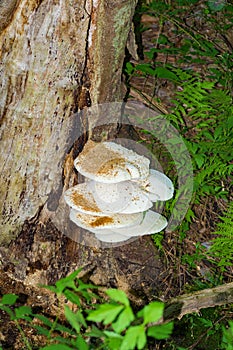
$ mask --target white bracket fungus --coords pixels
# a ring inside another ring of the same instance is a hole
[[[112,142],[108,142],[96,143],[92,141],[88,141],[83,150],[74,161],[75,168],[86,177],[86,181],[71,188],[66,191],[64,197],[67,204],[71,207],[70,214],[70,219],[77,225],[95,234],[96,238],[104,242],[113,243],[125,241],[132,237],[152,234],[163,230],[167,225],[167,221],[165,217],[149,209],[153,206],[153,202],[160,201],[165,201],[172,198],[174,190],[171,180],[165,175],[157,170],[149,169],[150,160],[145,157],[137,154],[137,153]]]

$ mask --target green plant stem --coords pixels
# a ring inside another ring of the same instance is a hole
[[[24,342],[27,347],[27,349],[32,350],[32,347],[31,347],[29,342],[27,338],[24,333],[24,332],[21,327],[17,319],[15,320],[14,321],[17,327]]]

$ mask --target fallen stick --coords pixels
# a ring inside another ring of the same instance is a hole
[[[180,319],[185,315],[190,313],[197,312],[201,309],[206,308],[213,307],[230,303],[233,303],[233,282],[212,288],[206,289],[192,293],[182,295],[178,297],[172,299],[167,302],[164,311],[163,322],[173,320],[177,318]]]

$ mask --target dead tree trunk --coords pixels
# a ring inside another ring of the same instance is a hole
[[[125,47],[137,0],[94,1],[60,0],[14,0],[8,1],[0,0],[0,17],[2,21],[0,28],[0,82],[1,86],[0,107],[1,133],[1,162],[0,206],[1,210],[0,227],[0,245],[6,245],[17,236],[25,221],[34,218],[53,194],[61,191],[59,183],[69,136],[73,127],[86,128],[88,123],[94,124],[96,120],[79,120],[75,112],[90,104],[118,100],[122,97],[121,84],[121,76]]]

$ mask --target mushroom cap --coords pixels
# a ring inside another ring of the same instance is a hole
[[[137,184],[130,181],[125,181],[113,184],[109,184],[91,181],[86,185],[92,193],[95,201],[100,209],[102,211],[106,213],[119,213],[128,214],[140,212],[143,212],[151,208],[153,204],[144,190],[140,188]]]
[[[141,182],[142,187],[144,187],[148,195],[150,200],[154,202],[159,201],[164,201],[168,200],[172,198],[174,193],[174,187],[172,182],[166,175],[159,171],[152,169],[150,169],[150,173],[147,179]]]
[[[110,231],[109,233],[102,235],[104,234],[95,233],[95,237],[99,240],[103,242],[110,243],[116,243],[126,241],[130,239],[130,237],[123,236],[123,235],[115,233]]]
[[[143,220],[138,224],[135,224],[131,226],[127,227],[115,228],[115,227],[111,229],[111,233],[119,234],[128,237],[128,238],[133,237],[147,235],[160,232],[161,231],[167,226],[167,221],[165,217],[151,210],[150,210],[145,213]],[[110,233],[110,232],[105,229],[96,228],[91,232],[98,233],[98,237],[102,235],[103,236]]]
[[[141,222],[143,218],[143,213],[125,214],[117,214],[101,216],[91,215],[76,211],[76,210],[71,208],[70,213],[70,220],[72,221],[78,226],[93,232],[94,229],[105,229],[103,228],[111,229],[116,228],[125,227],[137,224]]]
[[[149,199],[148,195],[136,184],[129,181],[126,181],[114,184],[108,184],[96,182],[92,180],[88,182],[79,184],[67,190],[64,195],[64,199],[68,205],[77,211],[98,216],[104,216],[110,213],[114,214],[115,213],[131,214],[145,211],[152,207],[153,203]]]
[[[137,153],[113,142],[108,142],[96,143],[90,140],[86,144],[83,150],[74,161],[75,168],[83,175],[93,180],[105,183],[114,183],[129,180],[143,178],[147,177],[149,174],[149,159],[143,156],[138,155]]]
[[[91,214],[99,216],[101,216],[105,215],[98,206],[93,196],[92,192],[88,189],[87,184],[88,183],[82,183],[70,188],[65,192],[64,197],[65,201],[69,206],[77,211],[82,212],[87,214]]]

